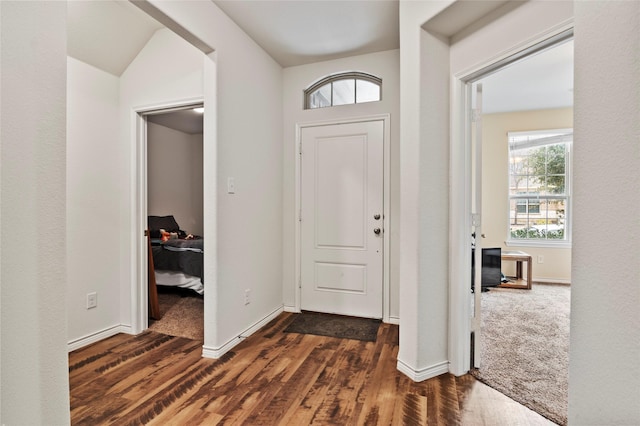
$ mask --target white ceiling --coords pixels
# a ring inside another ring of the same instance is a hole
[[[483,84],[483,113],[490,113],[570,107],[573,106],[573,40],[524,59],[509,66],[479,81]]]
[[[387,0],[333,1],[323,0],[212,0],[283,67],[293,66],[360,54],[399,48],[398,2]],[[484,109],[486,113],[522,110],[530,110],[571,106],[573,95],[573,53],[572,42],[558,48],[544,52],[515,64],[483,80],[484,86]],[[522,2],[510,2],[506,0],[476,0],[456,2],[424,25],[425,29],[447,37],[455,37],[470,26],[479,24],[493,16],[498,16],[522,5]]]
[[[310,0],[284,1],[264,0],[256,1],[212,0],[239,26],[283,67],[288,67],[333,59],[399,48],[399,4],[397,0],[356,1],[342,0],[329,1]]]
[[[67,7],[67,16],[68,20],[67,31],[67,49],[70,56],[117,76],[120,76],[156,31],[164,26],[127,1],[109,1],[69,1]]]
[[[186,133],[191,134],[203,134],[203,114],[196,112],[192,109],[185,109],[159,114],[155,114],[146,116],[148,121]]]
[[[233,19],[240,27],[284,67],[399,48],[398,0],[211,0]],[[122,73],[157,30],[165,27],[127,1],[109,0],[105,1],[69,1],[68,6],[68,54],[73,57],[117,76]],[[484,108],[486,112],[552,108],[572,105],[573,69],[572,42],[551,51],[541,53],[484,79]],[[506,4],[504,0],[459,1],[423,26],[427,29],[449,37],[464,32],[469,25],[487,20],[487,16],[508,8],[513,2]]]

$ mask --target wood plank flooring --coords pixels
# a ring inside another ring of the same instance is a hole
[[[548,420],[467,375],[458,378],[447,374],[416,384],[396,369],[398,346],[398,325],[381,324],[376,343],[282,332],[296,314],[284,313],[218,360],[201,358],[202,342],[148,331],[137,336],[121,334],[73,352],[69,355],[71,419],[73,425],[232,425],[499,425],[553,425]]]

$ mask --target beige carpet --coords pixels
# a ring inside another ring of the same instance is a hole
[[[149,329],[164,334],[197,340],[204,341],[204,319],[203,297],[196,294],[187,293],[186,295],[181,295],[178,291],[162,290],[159,293],[159,301],[162,318],[158,321],[150,320]]]
[[[481,368],[472,372],[478,379],[562,426],[567,423],[568,367],[570,295],[570,286],[566,285],[534,284],[532,290],[506,289],[496,288],[482,294],[482,348]]]

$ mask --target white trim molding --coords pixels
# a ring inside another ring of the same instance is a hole
[[[170,100],[153,104],[135,106],[131,107],[130,116],[131,164],[130,201],[133,208],[131,212],[130,223],[132,231],[130,243],[133,248],[131,255],[131,289],[130,287],[132,328],[136,334],[148,328],[148,273],[147,262],[148,252],[147,241],[144,231],[147,227],[147,125],[146,116],[169,111],[187,109],[191,107],[204,105],[204,97]]]
[[[571,284],[571,280],[556,278],[538,278],[532,277],[532,283],[535,284],[552,284],[569,285]]]
[[[296,313],[300,313],[302,311],[299,309],[295,307],[297,306],[289,306],[285,305],[283,309],[284,312]]]
[[[86,335],[68,342],[68,352],[70,352],[100,341],[120,333],[124,333],[133,335],[132,327],[129,325],[118,324],[120,325],[114,325],[105,329]]]
[[[401,372],[407,376],[415,382],[420,382],[449,372],[449,361],[443,361],[434,365],[416,370],[407,364],[402,361],[403,360],[398,359],[397,364],[397,370]]]
[[[234,347],[263,327],[283,312],[284,310],[283,306],[281,306],[266,316],[249,327],[242,332],[236,337],[228,341],[220,347],[216,348],[203,345],[202,357],[206,358],[218,359],[228,352]]]

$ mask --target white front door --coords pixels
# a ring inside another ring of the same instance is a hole
[[[302,155],[301,192],[301,310],[374,318],[383,318],[383,244],[384,232],[383,201],[383,168],[384,120],[302,128],[301,134]]]

